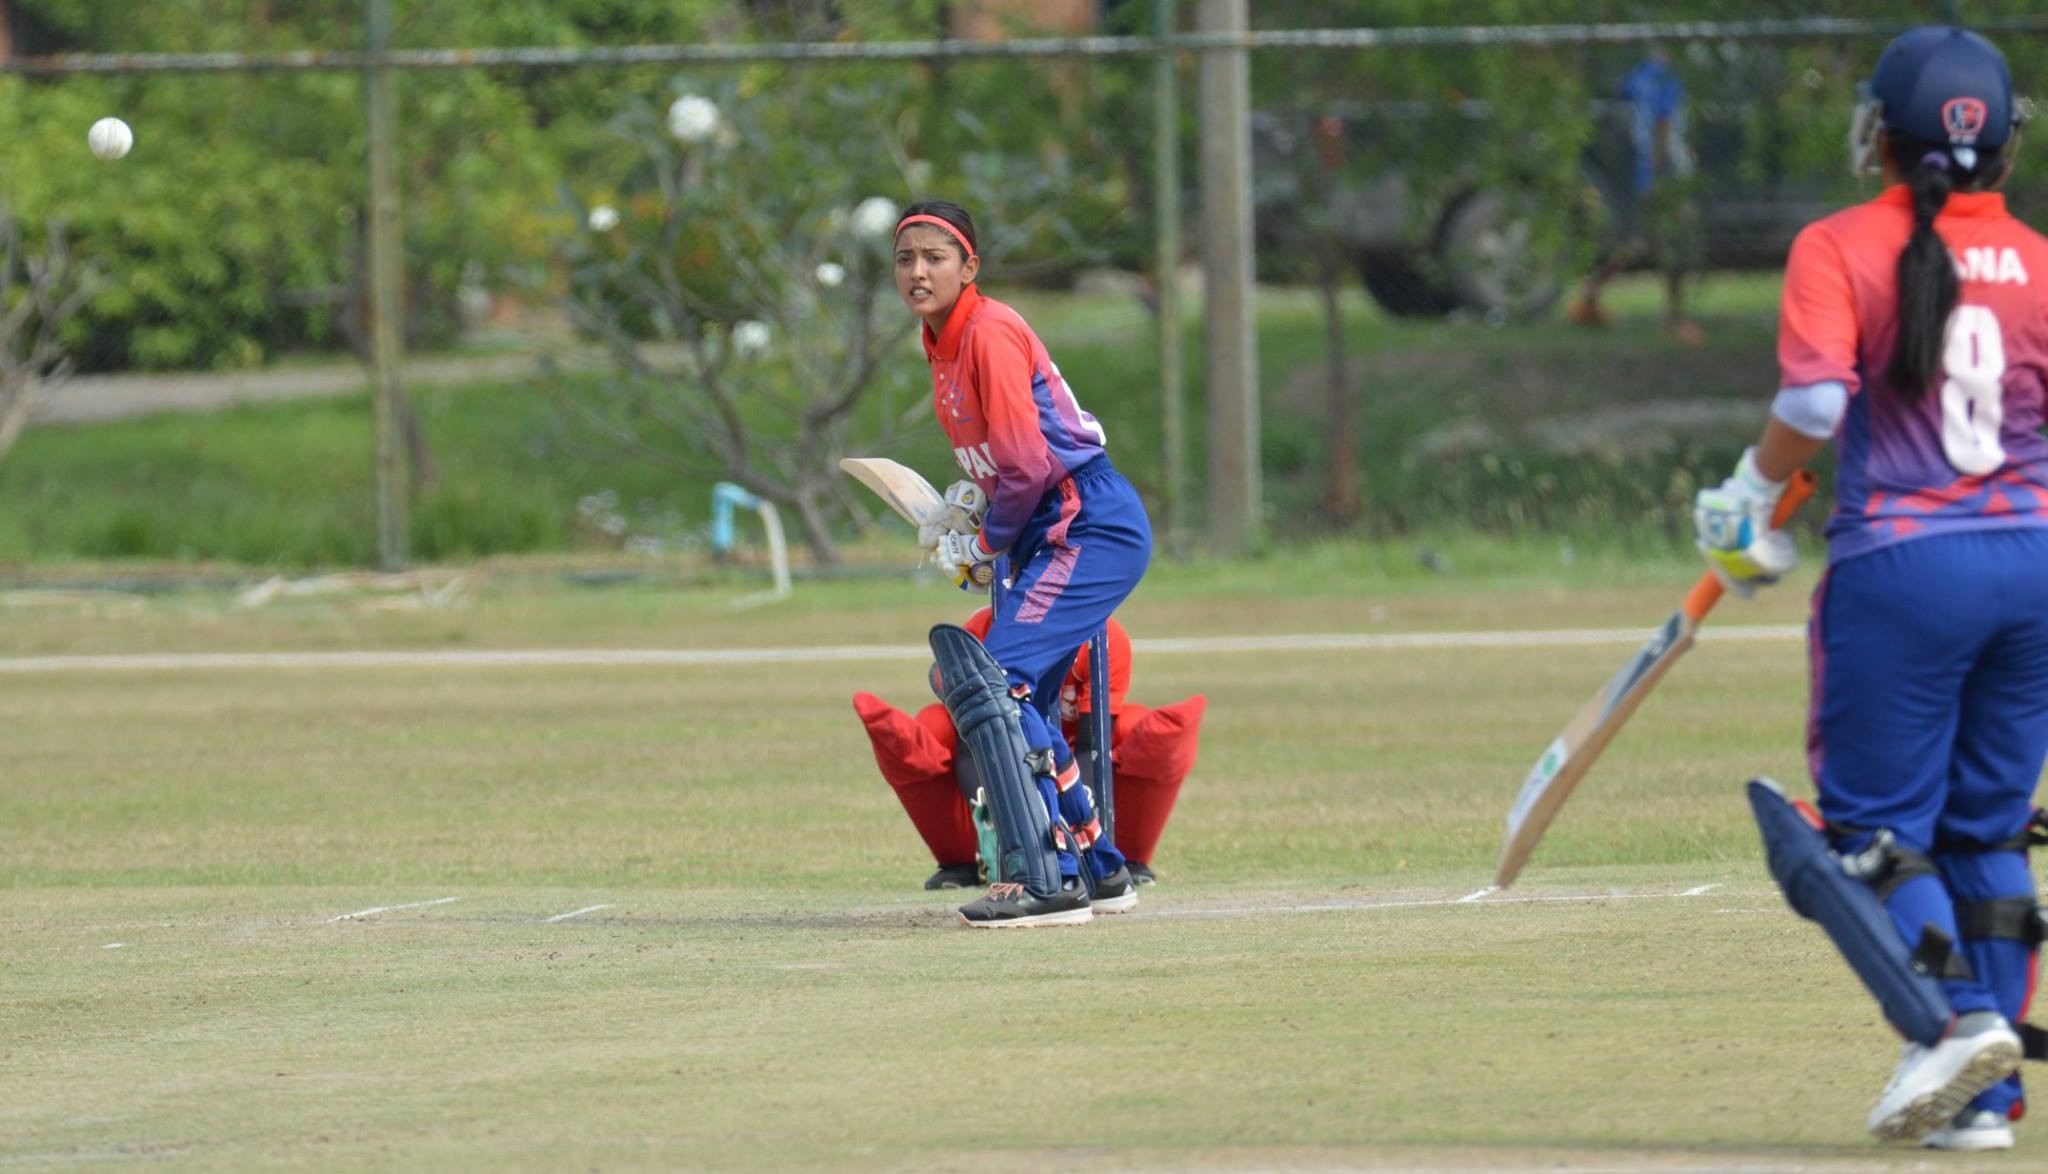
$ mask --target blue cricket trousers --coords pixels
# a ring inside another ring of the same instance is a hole
[[[1103,455],[1089,460],[1045,495],[997,570],[998,582],[992,594],[993,621],[984,644],[1014,686],[1031,690],[1021,718],[1026,742],[1036,750],[1052,749],[1057,772],[1065,776],[1075,759],[1062,734],[1058,714],[1059,688],[1080,648],[1134,590],[1148,567],[1153,539],[1146,511],[1134,488]],[[1051,780],[1040,780],[1050,807],[1077,828],[1093,820],[1092,804],[1083,786],[1057,792]],[[1100,840],[1090,859],[1099,877],[1111,874],[1124,863],[1112,844]],[[1071,855],[1060,853],[1062,874],[1073,875],[1079,871]]]
[[[2032,944],[2006,937],[1974,938],[1958,931],[1957,906],[2034,897],[2025,851],[2007,846],[2027,825],[2048,744],[2048,528],[1947,532],[1912,538],[1831,566],[1816,591],[1809,635],[1813,684],[1807,744],[1822,813],[1843,849],[1861,848],[1878,829],[1890,829],[1900,844],[1930,856],[1939,874],[1905,881],[1885,902],[1907,946],[1918,947],[1923,927],[1932,925],[1958,944],[1975,977],[1943,981],[1956,1011],[1996,1009],[2016,1023],[2024,1014],[2036,966]],[[1983,1094],[1972,1106],[2008,1113],[2021,1094],[2017,1076]]]

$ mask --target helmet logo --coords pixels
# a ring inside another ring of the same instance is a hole
[[[1987,106],[1982,100],[1970,97],[1958,97],[1945,102],[1941,109],[1942,124],[1947,133],[1951,143],[1973,143],[1985,128],[1988,118]]]

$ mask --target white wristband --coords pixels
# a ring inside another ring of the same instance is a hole
[[[1782,480],[1774,481],[1764,475],[1755,462],[1756,447],[1746,449],[1738,463],[1734,476],[1759,497],[1774,498],[1781,494],[1787,483]]]

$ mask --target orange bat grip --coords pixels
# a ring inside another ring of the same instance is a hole
[[[1810,470],[1800,469],[1792,475],[1772,515],[1772,528],[1781,528],[1817,490],[1817,479]],[[1696,623],[1702,620],[1718,602],[1724,593],[1724,585],[1718,576],[1711,571],[1704,573],[1685,598],[1680,610]]]

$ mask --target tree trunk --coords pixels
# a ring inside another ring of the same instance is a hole
[[[24,430],[29,416],[38,398],[35,380],[31,379],[8,396],[0,399],[0,461],[4,459]]]
[[[401,390],[397,398],[399,422],[408,463],[408,484],[412,493],[416,495],[435,486],[439,478],[438,469],[417,412],[412,405],[409,395]]]
[[[1325,316],[1328,351],[1325,402],[1325,480],[1322,505],[1328,521],[1341,526],[1353,522],[1361,511],[1359,476],[1356,454],[1355,411],[1347,376],[1344,333],[1339,300],[1341,272],[1336,263],[1337,249],[1326,247],[1318,250],[1321,258],[1317,271]]]
[[[826,511],[821,498],[829,495],[827,491],[815,485],[803,485],[794,490],[785,503],[796,512],[806,545],[815,563],[822,566],[836,565],[840,562],[836,544],[831,535]]]

